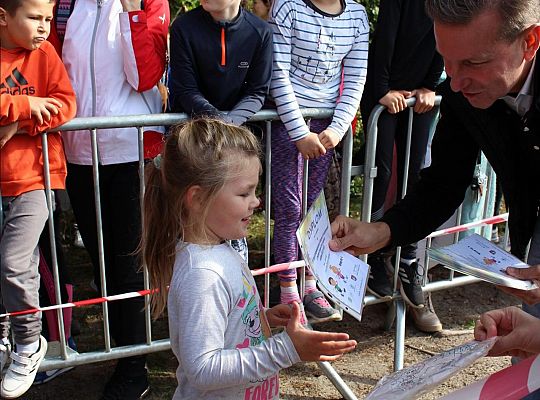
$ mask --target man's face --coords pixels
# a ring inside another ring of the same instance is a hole
[[[452,78],[451,83],[452,90],[462,92],[472,106],[482,109],[488,108],[499,98],[511,92],[518,92],[523,84],[526,76],[525,41],[522,35],[512,42],[498,38],[499,27],[502,22],[498,14],[492,11],[487,11],[477,17],[466,25],[454,25],[435,23],[434,27],[438,51],[443,57],[447,74]]]

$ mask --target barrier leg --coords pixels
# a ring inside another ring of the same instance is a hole
[[[396,331],[394,351],[394,371],[397,371],[403,368],[404,352],[405,328],[405,316],[406,310],[404,302],[401,300],[394,301],[396,312]]]
[[[323,362],[318,362],[319,367],[340,393],[344,399],[349,400],[359,400],[345,383],[340,376],[330,364],[330,363],[325,361]]]

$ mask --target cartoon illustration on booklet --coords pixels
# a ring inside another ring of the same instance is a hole
[[[369,266],[359,259],[344,251],[334,252],[330,250],[328,243],[331,239],[331,231],[327,208],[323,192],[322,191],[313,204],[296,232],[302,253],[307,264],[317,278],[320,289],[336,304],[356,319],[361,320],[361,316],[366,288],[366,284],[369,273]]]
[[[524,268],[528,267],[528,265],[509,253],[505,251],[483,237],[477,234],[473,234],[452,245],[447,246],[435,249],[429,249],[428,253],[431,258],[459,272],[479,278],[488,282],[496,284],[523,290],[529,290],[537,288],[537,285],[528,280],[520,280],[506,274],[506,267]]]

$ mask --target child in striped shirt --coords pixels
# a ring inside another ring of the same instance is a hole
[[[273,29],[274,51],[273,74],[270,92],[275,102],[281,121],[272,125],[272,202],[275,223],[273,248],[276,263],[295,261],[298,256],[298,246],[295,235],[301,219],[303,158],[310,160],[309,173],[308,206],[312,203],[325,184],[333,149],[340,141],[346,132],[357,111],[366,78],[369,31],[368,18],[364,7],[352,0],[276,0],[273,5],[269,21]],[[322,293],[317,290],[315,279],[308,271],[306,278],[304,303],[305,313],[315,321],[335,320],[341,318],[340,314],[328,304]],[[281,303],[301,302],[296,283],[296,271],[292,269],[280,273]],[[312,121],[308,127],[301,114],[300,108],[336,108],[332,118]],[[343,74],[343,93],[339,94]]]

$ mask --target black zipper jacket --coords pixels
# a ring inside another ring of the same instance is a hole
[[[266,22],[241,8],[236,18],[228,22],[216,22],[201,6],[175,19],[172,25],[170,41],[171,52],[169,86],[171,110],[175,112],[184,112],[193,116],[216,116],[239,125],[243,123],[261,108],[269,89],[272,70],[272,30]]]

